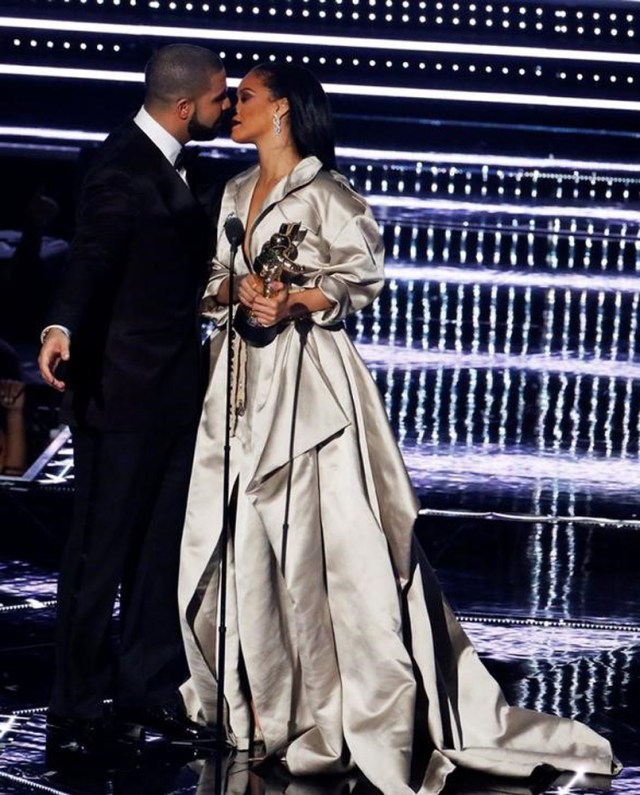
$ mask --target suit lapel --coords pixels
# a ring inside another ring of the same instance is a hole
[[[149,173],[153,175],[160,198],[172,217],[176,227],[176,231],[186,247],[194,251],[194,260],[198,262],[205,257],[200,253],[205,250],[210,223],[205,211],[181,176],[151,139],[131,120],[131,135],[135,137],[138,143],[141,159]]]
[[[128,133],[135,138],[140,152],[140,156],[147,169],[157,175],[157,183],[160,193],[169,209],[173,212],[179,213],[184,212],[185,208],[190,205],[194,208],[198,204],[189,187],[163,153],[143,131],[132,120],[127,123]]]
[[[188,186],[173,166],[169,163],[165,157],[161,154],[162,162],[158,164],[159,168],[158,175],[158,186],[165,203],[172,213],[179,214],[183,213],[188,210],[202,209],[199,203]]]

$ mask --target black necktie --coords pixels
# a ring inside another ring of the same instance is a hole
[[[177,171],[179,171],[186,167],[186,163],[188,156],[187,149],[183,146],[177,156],[174,162],[174,166]]]

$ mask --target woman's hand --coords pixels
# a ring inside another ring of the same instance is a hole
[[[239,283],[237,295],[239,301],[247,310],[252,310],[255,299],[262,295],[262,281],[256,274],[250,274],[242,278]]]
[[[270,282],[269,289],[269,297],[264,296],[259,293],[255,295],[250,308],[254,319],[261,325],[267,327],[276,325],[290,316],[289,305],[289,295],[286,285],[278,281]]]

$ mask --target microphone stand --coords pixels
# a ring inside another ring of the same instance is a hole
[[[231,402],[232,398],[232,370],[233,356],[232,345],[233,323],[234,269],[235,258],[244,234],[241,221],[235,216],[230,216],[226,221],[224,227],[230,246],[229,274],[228,279],[229,309],[226,322],[227,346],[226,374],[227,378],[225,418],[226,418],[224,445],[222,529],[220,535],[220,572],[217,669],[218,679],[216,722],[219,737],[222,737],[222,728],[224,724],[224,699],[225,677],[227,584],[228,538],[230,484],[230,431],[232,412]],[[225,746],[224,740],[220,739],[221,748]]]

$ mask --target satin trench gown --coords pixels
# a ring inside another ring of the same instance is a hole
[[[345,332],[334,328],[337,322],[373,301],[383,284],[383,251],[377,225],[366,204],[339,175],[322,171],[318,159],[309,156],[271,192],[248,235],[252,260],[283,222],[300,222],[307,233],[298,250],[306,287],[319,287],[332,302],[332,308],[316,314],[300,358],[301,336],[292,323],[269,346],[258,348],[234,341],[231,479],[237,498],[236,519],[229,536],[225,692],[229,728],[239,747],[247,745],[252,698],[268,753],[283,756],[292,774],[339,772],[355,765],[385,794],[438,793],[455,765],[508,776],[527,776],[539,764],[603,774],[615,772],[609,743],[581,723],[508,706],[452,613],[412,533],[418,505],[375,384]],[[226,380],[226,333],[218,332],[212,343],[213,371],[201,418],[183,539],[179,591],[186,649],[192,676],[182,691],[192,718],[215,723],[219,570]],[[234,213],[245,220],[258,171],[254,167],[229,182],[223,200],[220,219]],[[228,274],[229,245],[221,232],[216,263],[207,291],[210,301]],[[287,496],[290,500],[288,540],[283,574],[283,525]],[[241,253],[236,264],[238,279],[249,271]]]

